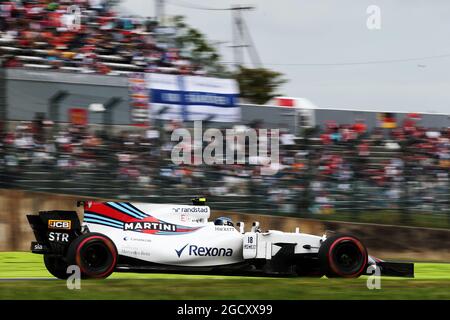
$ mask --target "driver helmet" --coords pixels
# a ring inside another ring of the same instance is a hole
[[[229,217],[218,217],[214,222],[215,225],[231,226],[235,226],[234,225],[232,221]]]

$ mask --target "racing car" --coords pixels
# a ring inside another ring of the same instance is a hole
[[[377,267],[381,275],[414,277],[414,267],[412,263],[387,262],[369,255],[362,241],[353,235],[328,233],[321,236],[301,233],[297,227],[294,233],[274,230],[263,231],[257,222],[253,222],[250,231],[245,231],[243,222],[234,223],[229,217],[221,217],[209,222],[210,210],[205,198],[194,198],[192,205],[115,202],[78,201],[77,206],[83,218],[81,223],[77,211],[42,211],[35,215],[26,215],[37,239],[31,243],[31,252],[43,255],[45,266],[52,275],[60,279],[68,279],[68,266],[77,265],[83,278],[106,278],[114,272],[160,272],[244,275],[335,277],[353,278],[372,273],[370,266]]]

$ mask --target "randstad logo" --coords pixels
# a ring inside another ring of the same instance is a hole
[[[199,246],[186,244],[180,249],[179,250],[175,249],[176,252],[179,258],[180,258],[185,248],[189,246],[188,253],[188,255],[193,256],[232,256],[233,252],[234,251],[230,248],[225,248],[205,247]]]

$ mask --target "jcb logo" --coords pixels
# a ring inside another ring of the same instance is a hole
[[[48,228],[53,229],[65,229],[70,230],[71,228],[71,221],[69,220],[49,220],[48,223]]]

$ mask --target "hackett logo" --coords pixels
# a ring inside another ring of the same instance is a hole
[[[198,246],[194,245],[190,245],[188,251],[188,255],[193,256],[232,256],[233,252],[234,251],[230,248],[226,248],[206,247]],[[177,250],[175,249],[176,252],[179,258],[180,258],[184,250],[189,244],[185,244],[181,249]]]
[[[124,227],[123,227],[125,231],[132,231],[151,230],[167,231],[171,231],[175,232],[176,230],[176,225],[164,223],[154,222],[131,222],[127,223],[124,223]]]

